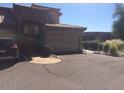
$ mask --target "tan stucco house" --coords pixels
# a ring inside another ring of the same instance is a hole
[[[12,8],[10,8],[0,7],[0,37],[6,36],[13,37],[16,39],[20,48],[28,52],[30,51],[43,52],[41,51],[40,51],[40,47],[44,45],[45,44],[49,45],[53,48],[52,52],[55,53],[78,53],[82,52],[82,32],[86,30],[86,29],[87,28],[78,26],[66,24],[61,24],[59,19],[62,14],[60,11],[60,9],[47,7],[41,6],[34,4],[31,5],[31,7],[23,6],[15,4],[14,3]]]

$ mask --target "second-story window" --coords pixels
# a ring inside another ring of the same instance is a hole
[[[51,23],[52,21],[52,17],[53,17],[51,13],[48,13],[47,17],[47,21]]]

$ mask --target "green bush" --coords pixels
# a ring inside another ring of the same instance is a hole
[[[124,41],[123,41],[119,39],[114,39],[112,40],[106,40],[104,43],[98,40],[87,41],[83,41],[83,48],[86,49],[96,51],[101,51],[105,52],[105,53],[113,56],[117,56],[119,53],[124,52]]]
[[[118,51],[117,47],[111,47],[109,50],[110,55],[113,56],[118,56]]]
[[[103,50],[106,54],[107,53],[109,52],[109,45],[105,44],[104,43]]]
[[[107,53],[109,52],[110,40],[106,40],[103,44],[103,50],[106,54]]]
[[[96,51],[100,49],[101,49],[102,44],[101,41],[97,40],[93,40],[89,41],[83,41],[83,48],[86,49]]]

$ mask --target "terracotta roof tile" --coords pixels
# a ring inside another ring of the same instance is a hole
[[[64,24],[46,24],[46,26],[53,27],[60,27],[73,28],[87,28],[85,27],[78,26],[74,25]]]

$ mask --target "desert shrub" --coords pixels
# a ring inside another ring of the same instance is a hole
[[[103,44],[103,50],[106,54],[107,53],[109,52],[110,40],[106,40]]]
[[[124,42],[122,40],[118,39],[114,39],[112,40],[108,40],[104,42],[104,46],[103,50],[104,52],[109,54],[113,56],[119,55],[118,54],[118,52],[122,50],[124,50]]]
[[[95,51],[103,51],[107,54],[109,54],[113,56],[117,56],[120,52],[124,52],[124,41],[123,41],[119,39],[115,39],[111,40],[106,40],[104,43],[98,40],[87,41],[83,41],[83,48],[86,49],[92,50]]]
[[[109,50],[109,54],[112,56],[117,56],[118,54],[118,49],[119,43],[117,43],[117,40],[112,40],[110,41]]]
[[[103,47],[103,51],[106,53],[110,52],[109,51],[109,45],[106,45],[106,43]]]
[[[124,49],[124,42],[122,40],[118,40],[117,45],[118,43],[118,49],[119,51],[123,51]]]
[[[49,55],[50,55],[52,51],[52,47],[48,45],[44,45],[41,50],[41,56],[44,57],[49,57]]]
[[[112,46],[111,48],[110,46],[109,52],[111,56],[118,56],[118,50],[116,46]]]

